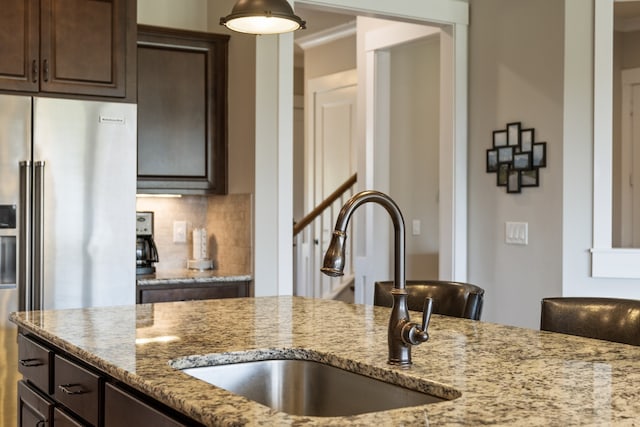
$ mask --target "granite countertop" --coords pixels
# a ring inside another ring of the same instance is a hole
[[[304,425],[412,425],[552,425],[634,425],[640,413],[640,347],[437,315],[432,316],[429,342],[413,348],[413,364],[408,370],[387,365],[387,324],[390,308],[294,297],[256,298],[192,301],[117,307],[20,313],[10,315],[14,322],[135,388],[207,425],[295,426]],[[205,365],[218,358],[234,360],[245,350],[252,350],[249,358],[264,358],[275,352],[303,357],[312,356],[335,365],[391,378],[400,373],[410,378],[427,380],[434,390],[448,390],[460,395],[456,399],[427,405],[348,417],[325,418],[289,416],[186,375],[170,365],[184,367]],[[420,313],[411,313],[416,321]]]
[[[252,280],[252,276],[244,272],[233,271],[213,269],[207,270],[179,269],[181,270],[161,271],[152,274],[142,275],[138,275],[136,278],[137,285],[141,286],[158,285],[170,283],[175,284],[214,283],[219,282],[242,281],[247,281]]]

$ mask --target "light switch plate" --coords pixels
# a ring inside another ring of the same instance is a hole
[[[528,245],[528,223],[524,222],[506,222],[505,231],[505,243],[509,244],[522,245]]]

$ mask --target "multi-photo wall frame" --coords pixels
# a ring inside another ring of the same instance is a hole
[[[535,128],[522,128],[521,122],[507,123],[505,130],[493,130],[492,148],[486,150],[486,173],[495,173],[497,186],[506,187],[507,193],[520,193],[523,187],[538,187],[540,182],[540,169],[547,166],[547,157],[546,142],[535,142]]]

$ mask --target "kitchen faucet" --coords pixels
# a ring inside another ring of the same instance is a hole
[[[350,218],[353,212],[361,205],[368,202],[374,202],[384,207],[391,217],[394,227],[394,287],[391,292],[394,302],[389,321],[388,330],[389,364],[407,367],[411,365],[411,346],[420,344],[430,339],[427,330],[431,315],[433,302],[431,298],[426,298],[423,313],[422,325],[411,322],[408,311],[405,272],[405,227],[402,214],[396,203],[387,195],[378,191],[367,190],[356,194],[350,198],[340,210],[330,244],[327,250],[321,270],[324,274],[335,277],[344,275],[346,230]]]

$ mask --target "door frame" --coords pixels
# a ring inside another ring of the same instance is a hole
[[[366,116],[364,130],[365,147],[364,164],[358,170],[358,176],[364,177],[359,189],[375,189],[387,193],[390,188],[389,157],[391,141],[389,135],[390,112],[388,108],[390,93],[390,63],[388,49],[401,44],[439,34],[440,38],[440,101],[439,192],[440,196],[439,215],[439,280],[467,281],[467,176],[466,115],[457,110],[462,102],[456,96],[459,75],[454,72],[463,73],[453,65],[466,60],[466,56],[460,60],[453,36],[453,28],[428,26],[428,22],[416,25],[400,22],[365,33],[365,64],[363,83]],[[368,272],[370,276],[356,275],[356,302],[371,303],[373,298],[373,281],[392,276],[389,256],[392,246],[390,233],[374,232],[388,229],[388,219],[384,213],[369,207],[366,216],[364,229],[358,233],[359,246],[367,248],[356,259],[356,272]],[[460,114],[466,120],[458,120]],[[376,236],[375,241],[367,236]]]

